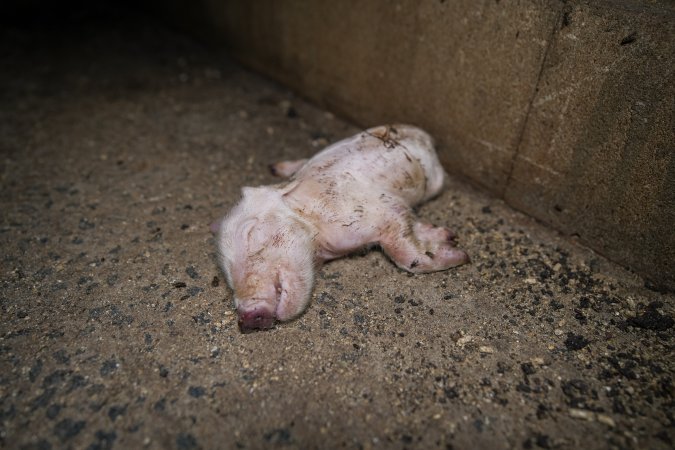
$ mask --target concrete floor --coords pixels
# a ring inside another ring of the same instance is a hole
[[[414,277],[397,269],[381,252],[375,251],[328,263],[320,271],[309,310],[299,319],[270,331],[243,335],[237,329],[231,294],[217,267],[209,224],[236,203],[241,186],[270,183],[269,162],[310,155],[329,143],[358,129],[187,39],[150,22],[110,13],[55,25],[41,23],[3,29],[0,44],[1,257],[0,268],[0,446],[7,448],[161,448],[388,448],[673,448],[674,295],[649,290],[641,279],[460,181],[450,179],[446,193],[419,209],[425,219],[454,228],[474,263],[446,272]]]

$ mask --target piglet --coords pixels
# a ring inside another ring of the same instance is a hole
[[[443,189],[445,173],[436,155],[432,138],[421,129],[406,124],[373,128],[331,145],[310,159],[280,162],[270,166],[274,175],[291,178],[277,185],[243,188],[241,201],[215,227],[220,264],[233,291],[241,330],[245,332],[273,327],[276,321],[287,321],[301,314],[309,302],[315,271],[323,262],[343,256],[366,247],[378,245],[399,268],[415,273],[423,273],[443,270],[466,263],[469,259],[465,252],[456,248],[453,231],[417,220],[411,208],[437,195]]]

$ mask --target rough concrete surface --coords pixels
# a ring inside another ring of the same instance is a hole
[[[420,216],[455,229],[473,264],[445,272],[415,277],[400,271],[377,250],[331,262],[320,270],[310,307],[301,318],[271,331],[242,335],[237,328],[230,294],[217,267],[208,224],[237,202],[240,186],[273,182],[266,168],[273,161],[310,155],[331,141],[356,132],[356,128],[152,22],[109,12],[66,22],[4,27],[0,41],[1,256],[0,263],[0,446],[10,449],[108,448],[490,448],[673,448],[673,295],[647,290],[640,278],[513,210],[500,201],[451,178],[446,192],[420,209]]]
[[[675,40],[675,13],[663,7],[620,8],[616,6],[625,2],[585,2],[566,5],[561,22],[547,55],[539,84],[505,196],[506,201],[517,208],[580,237],[582,241],[614,260],[637,269],[661,284],[675,288],[675,167],[675,82],[672,53]]]
[[[341,115],[366,125],[398,120],[403,116],[410,122],[422,125],[436,136],[442,146],[454,151],[440,153],[444,164],[455,173],[460,173],[497,192],[503,191],[534,90],[548,40],[561,7],[556,0],[540,0],[525,2],[514,8],[489,0],[463,0],[450,2],[406,0],[395,2],[383,0],[364,2],[354,0],[308,4],[302,1],[232,1],[205,0],[197,2],[204,10],[204,17],[195,19],[199,25],[191,30],[214,39],[220,38],[236,57],[247,65],[268,74]],[[181,19],[184,11],[194,9],[194,2],[172,0],[158,3],[160,11],[173,4]]]
[[[525,212],[567,234],[580,236],[585,244],[647,277],[654,286],[675,291],[675,233],[671,232],[675,214],[675,135],[674,94],[675,4],[670,0],[530,0],[522,2],[485,0],[432,0],[309,2],[294,0],[227,1],[213,0],[145,0],[175,18],[174,22],[211,42],[229,48],[239,61],[280,81],[340,115],[366,127],[393,120],[415,123],[437,136],[441,159],[449,172],[466,177]]]

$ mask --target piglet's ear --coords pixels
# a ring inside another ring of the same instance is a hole
[[[313,283],[313,272],[310,266],[309,270],[293,271],[283,268],[279,270],[277,289],[279,301],[276,312],[277,318],[282,321],[290,320],[298,316],[304,311],[308,304]]]

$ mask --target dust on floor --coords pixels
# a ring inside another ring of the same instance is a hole
[[[7,27],[2,30],[0,73],[1,224],[0,441],[5,448],[421,448],[673,448],[673,295],[646,289],[643,280],[467,185],[451,179],[446,192],[420,209],[420,216],[455,230],[474,263],[447,272],[415,276],[400,271],[377,250],[326,264],[319,273],[310,307],[301,318],[271,331],[242,335],[237,328],[231,295],[217,267],[209,224],[237,202],[241,186],[272,183],[266,165],[277,160],[307,156],[357,129],[182,36],[145,20],[109,12],[54,26]]]

